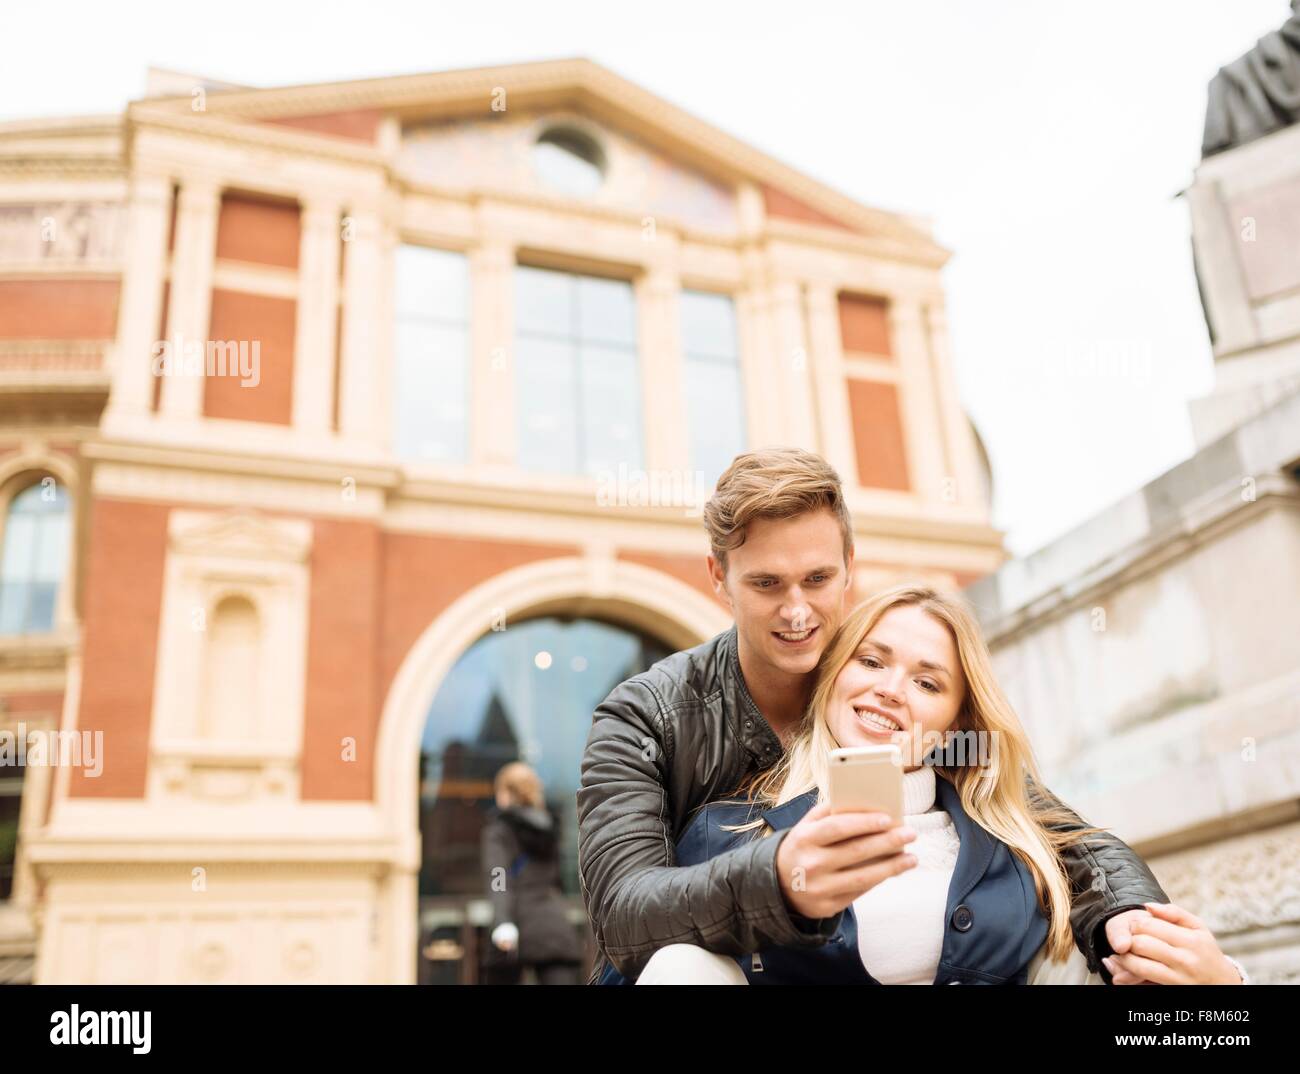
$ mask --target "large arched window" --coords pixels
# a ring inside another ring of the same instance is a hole
[[[69,499],[65,488],[52,477],[46,477],[17,494],[10,503],[5,520],[3,550],[0,560],[0,634],[9,635],[47,632],[54,628],[57,593],[65,572],[68,554],[70,523]]]
[[[423,853],[419,887],[420,896],[485,896],[479,864],[479,840],[483,817],[493,804],[492,781],[501,766],[520,759],[535,768],[544,783],[547,801],[561,822],[561,865],[567,893],[577,895],[577,842],[575,794],[579,784],[580,764],[595,709],[615,685],[670,653],[658,640],[592,619],[538,618],[485,635],[464,654],[444,680],[430,708],[422,739],[420,824]]]

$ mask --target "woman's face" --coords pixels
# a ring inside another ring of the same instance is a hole
[[[829,729],[841,747],[896,743],[902,749],[906,771],[918,769],[920,757],[934,745],[933,738],[949,730],[955,723],[967,689],[953,638],[945,623],[914,605],[898,605],[885,612],[838,675],[827,715]],[[914,756],[912,742],[923,746]]]

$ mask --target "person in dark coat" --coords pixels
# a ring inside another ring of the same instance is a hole
[[[515,761],[499,770],[494,783],[496,807],[487,818],[481,837],[481,858],[493,915],[486,979],[490,983],[518,983],[524,966],[532,966],[539,984],[579,984],[581,979],[582,942],[569,917],[560,879],[557,819],[545,802],[541,780],[528,765]]]

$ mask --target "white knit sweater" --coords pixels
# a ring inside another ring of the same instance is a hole
[[[917,856],[917,865],[876,885],[853,902],[859,949],[866,971],[883,984],[932,984],[937,974],[944,933],[948,891],[960,848],[959,836],[947,811],[935,809],[937,779],[933,767],[926,765],[904,775],[904,825],[916,831],[917,838],[905,845],[904,852]]]

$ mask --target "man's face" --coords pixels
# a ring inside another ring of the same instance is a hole
[[[709,568],[715,589],[733,612],[741,642],[748,654],[775,671],[793,675],[809,674],[816,666],[821,654],[843,616],[845,595],[851,579],[852,552],[846,565],[841,530],[831,509],[826,508],[783,519],[758,519],[748,525],[743,545],[729,552],[726,574],[711,555]]]

